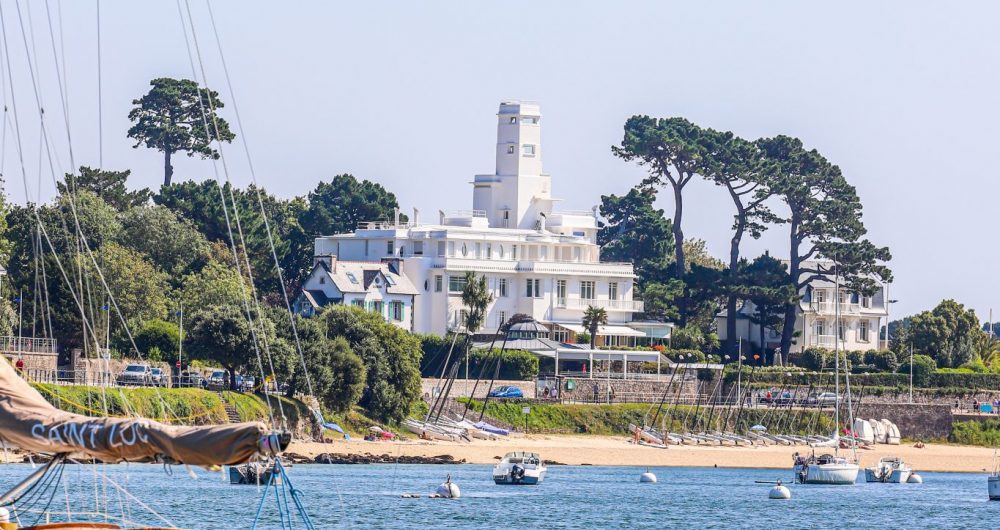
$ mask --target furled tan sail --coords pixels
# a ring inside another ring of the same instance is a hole
[[[163,457],[179,463],[201,466],[238,464],[246,461],[258,451],[258,443],[267,431],[264,424],[257,422],[201,427],[171,426],[144,419],[90,417],[59,410],[46,401],[42,395],[17,374],[6,358],[0,356],[0,424],[0,440],[28,451],[51,453],[83,453],[106,462],[131,461],[151,461]]]

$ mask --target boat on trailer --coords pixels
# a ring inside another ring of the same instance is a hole
[[[897,483],[906,483],[913,471],[911,467],[898,457],[882,457],[875,467],[870,467],[865,469],[866,482]]]
[[[543,481],[547,469],[543,461],[537,453],[519,451],[507,453],[494,468],[492,474],[494,482],[499,485],[537,485]]]

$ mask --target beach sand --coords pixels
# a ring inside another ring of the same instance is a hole
[[[321,453],[431,457],[445,455],[474,464],[492,464],[506,452],[518,450],[537,452],[546,460],[571,465],[634,466],[750,467],[757,468],[791,469],[793,452],[806,453],[812,449],[802,446],[753,446],[747,447],[671,446],[666,449],[632,444],[627,437],[580,435],[530,435],[512,437],[495,441],[475,440],[469,443],[417,440],[397,442],[335,441],[330,443],[294,442],[287,451],[312,458]],[[873,466],[884,456],[900,456],[917,471],[983,472],[991,466],[993,452],[991,448],[928,443],[923,449],[907,444],[897,446],[879,445],[873,450],[859,450],[861,466]],[[817,448],[817,453],[831,451]]]

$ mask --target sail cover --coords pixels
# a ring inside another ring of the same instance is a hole
[[[42,395],[19,376],[4,356],[0,356],[0,411],[0,440],[28,451],[47,453],[83,453],[105,462],[132,461],[150,461],[165,458],[184,464],[203,466],[243,463],[258,451],[258,442],[267,431],[263,423],[256,422],[200,427],[171,426],[144,419],[92,417],[59,410],[46,401]]]

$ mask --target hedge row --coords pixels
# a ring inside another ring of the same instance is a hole
[[[924,388],[952,388],[1000,390],[1000,374],[934,372],[926,375],[926,381],[915,380],[915,385]],[[822,373],[785,370],[771,371],[752,370],[744,366],[742,381],[775,385],[809,385],[820,386],[833,384],[833,373]],[[905,373],[883,373],[851,374],[851,383],[860,386],[899,387],[909,385],[909,372]],[[725,378],[726,383],[734,383],[737,378],[737,371],[726,371]]]

